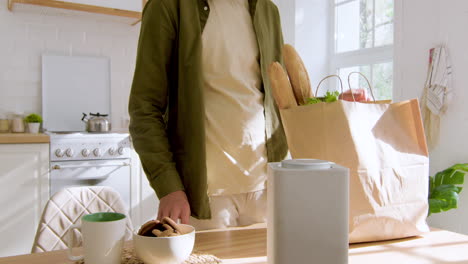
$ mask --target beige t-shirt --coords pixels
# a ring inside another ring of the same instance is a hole
[[[267,161],[265,143],[265,121],[263,101],[264,97],[261,88],[261,74],[259,62],[259,51],[250,13],[248,0],[208,0],[210,8],[210,14],[202,35],[203,53],[204,93],[208,191],[208,195],[224,195],[251,192],[261,190],[265,188]]]

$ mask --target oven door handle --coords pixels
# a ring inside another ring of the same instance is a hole
[[[52,170],[70,169],[73,168],[91,168],[110,167],[121,167],[130,166],[130,164],[126,162],[122,162],[124,163],[116,164],[105,164],[101,165],[97,164],[95,165],[56,165],[52,166]]]

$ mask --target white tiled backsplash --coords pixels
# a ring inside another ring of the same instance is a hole
[[[26,113],[41,112],[41,55],[45,53],[65,55],[104,56],[109,57],[111,62],[111,101],[112,127],[119,129],[125,127],[127,115],[128,98],[133,76],[140,25],[131,26],[135,19],[54,8],[23,4],[14,4],[12,12],[7,9],[7,0],[0,0],[0,113],[20,111]]]

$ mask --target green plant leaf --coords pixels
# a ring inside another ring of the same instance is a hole
[[[432,193],[433,197],[436,198],[445,200],[458,199],[458,189],[456,186],[452,185],[442,185],[435,187]]]
[[[429,211],[429,215],[433,213],[438,213],[442,212],[442,208],[447,206],[447,202],[443,200],[435,199],[429,199],[429,206],[430,210]]]
[[[456,209],[458,206],[458,201],[459,197],[457,191],[457,187],[452,185],[442,185],[444,186],[439,186],[434,190],[433,195],[434,198],[429,198],[429,215],[433,213],[439,213],[443,211],[447,211],[452,209]]]
[[[429,215],[433,213],[439,213],[443,211],[447,211],[458,207],[459,193],[464,189],[460,186],[456,186],[464,183],[464,178],[468,170],[468,164],[456,164],[442,171],[437,173],[434,177],[430,176],[429,179]]]
[[[468,171],[468,164],[464,163],[466,164],[456,164],[442,171],[437,173],[435,176],[435,181],[436,185],[447,184],[463,184],[464,182],[464,177],[465,175]]]
[[[464,163],[466,164],[456,164],[451,167],[455,169],[457,170],[461,170],[467,172],[468,172],[468,163]]]
[[[434,188],[434,177],[430,176],[429,179],[429,195],[431,194]]]
[[[436,185],[447,184],[463,184],[464,182],[464,176],[466,172],[458,170],[452,169],[454,168],[450,168],[438,173],[435,176],[435,183]]]

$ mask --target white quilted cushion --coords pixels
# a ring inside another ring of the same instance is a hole
[[[34,244],[32,249],[32,253],[56,250],[66,249],[68,241],[68,230],[74,224],[80,223],[82,215],[99,212],[117,212],[127,215],[127,221],[126,240],[131,239],[132,233],[132,225],[124,204],[118,192],[117,192],[110,187],[99,186],[95,187],[76,187],[63,189],[52,196],[46,205],[41,218],[36,235]],[[81,239],[77,239],[79,242],[75,241],[72,246],[81,246]],[[75,229],[75,237],[81,238],[80,232]]]

